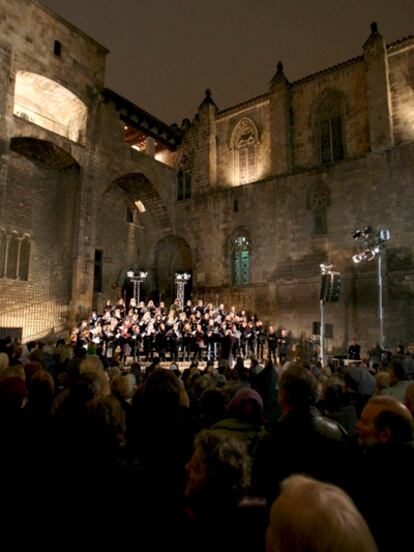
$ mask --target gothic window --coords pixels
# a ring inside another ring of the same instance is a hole
[[[235,179],[235,184],[244,184],[257,180],[257,161],[259,138],[257,127],[250,119],[243,118],[237,125],[233,133],[231,143],[231,149],[233,150]]]
[[[184,200],[190,198],[192,194],[191,183],[192,166],[191,155],[183,154],[179,159],[177,167],[178,172],[177,175],[177,201]]]
[[[29,272],[30,246],[30,238],[28,234],[24,234],[23,236],[19,236],[17,232],[8,233],[4,230],[0,230],[0,278],[16,279],[23,280],[28,280]]]
[[[317,120],[317,131],[318,137],[320,162],[324,164],[338,161],[344,159],[343,122],[343,115],[342,102],[339,95],[332,93],[325,96],[319,103],[316,114]]]
[[[318,185],[311,191],[310,198],[310,208],[312,212],[313,218],[313,235],[322,235],[327,233],[326,209],[329,202],[329,198],[327,189],[322,185]]]
[[[191,176],[187,171],[179,170],[177,177],[177,199],[178,201],[190,198],[191,196]]]
[[[238,234],[232,239],[231,264],[231,282],[233,286],[249,285],[250,281],[250,244],[248,238],[243,234]]]

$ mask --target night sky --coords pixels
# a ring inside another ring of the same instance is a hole
[[[184,117],[193,118],[207,88],[211,88],[214,100],[221,110],[268,91],[268,83],[275,72],[277,61],[282,60],[287,78],[293,81],[330,66],[362,54],[362,46],[369,34],[371,21],[376,21],[387,43],[414,33],[414,0],[118,0],[42,0],[43,4],[62,16],[110,50],[107,60],[106,85],[166,122],[180,122]]]

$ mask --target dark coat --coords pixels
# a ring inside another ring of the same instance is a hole
[[[265,497],[270,505],[279,493],[279,484],[282,480],[290,475],[299,473],[309,475],[323,481],[328,481],[337,484],[341,482],[347,450],[347,437],[344,431],[337,423],[322,416],[315,407],[310,409],[285,413],[274,427],[267,440],[262,441],[259,446],[254,460],[252,479],[253,494]]]

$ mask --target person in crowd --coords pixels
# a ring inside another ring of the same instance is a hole
[[[340,424],[347,432],[350,437],[356,435],[355,425],[358,421],[358,417],[355,405],[348,392],[345,381],[339,374],[335,374],[327,379],[323,386],[323,394],[322,399],[318,406],[322,411],[324,415]]]
[[[283,481],[281,488],[281,493],[272,506],[269,521],[266,538],[268,552],[377,552],[378,550],[372,535],[364,519],[348,495],[338,487],[301,475],[293,475]]]
[[[270,505],[279,493],[279,483],[292,473],[304,473],[319,479],[335,483],[341,482],[347,455],[347,437],[343,429],[337,423],[322,416],[315,406],[318,397],[315,379],[309,371],[299,365],[292,365],[283,372],[279,381],[279,401],[282,413],[280,419],[274,426],[267,439],[263,439],[259,445],[253,463],[253,477],[252,481],[253,493],[266,498]]]
[[[407,505],[406,497],[412,496],[414,492],[414,463],[413,418],[408,409],[393,396],[375,396],[368,401],[356,426],[359,433],[360,452],[355,459],[354,469],[348,471],[351,475],[350,486],[351,495],[367,521],[381,552],[389,552],[399,550],[405,550],[412,537],[411,532],[412,516],[411,509]]]
[[[279,336],[277,341],[277,345],[279,358],[280,366],[283,366],[287,360],[288,356],[289,344],[289,338],[287,330],[283,329],[281,329],[279,333]]]
[[[409,386],[411,382],[401,361],[399,360],[393,360],[390,364],[388,368],[388,377],[389,375],[388,387],[382,390],[383,395],[391,396],[397,398],[400,402],[404,402],[405,395],[407,387]]]
[[[187,483],[185,493],[185,512],[180,533],[180,549],[206,551],[216,550],[222,552],[233,550],[243,551],[264,550],[264,538],[266,523],[266,512],[263,502],[249,501],[247,497],[250,480],[250,465],[249,456],[245,447],[242,443],[216,430],[201,430],[195,439],[193,455],[187,465]]]
[[[260,440],[264,436],[263,417],[263,400],[257,391],[248,387],[242,387],[234,396],[229,406],[229,413],[227,417],[217,422],[212,428],[243,443],[246,447],[249,454],[253,457],[255,451]]]
[[[354,361],[359,361],[361,360],[360,353],[361,348],[357,341],[354,337],[348,349],[348,359]]]
[[[277,363],[277,356],[276,358],[277,350],[277,343],[278,337],[276,332],[274,326],[270,325],[268,331],[266,338],[267,338],[268,356],[268,360],[272,362],[276,365]]]

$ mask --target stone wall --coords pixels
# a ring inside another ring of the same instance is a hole
[[[0,326],[23,327],[24,340],[52,332],[87,314],[93,305],[100,309],[106,298],[116,299],[122,293],[127,269],[141,268],[149,272],[143,291],[146,298],[157,291],[171,296],[175,270],[191,270],[193,296],[246,308],[253,314],[290,330],[295,336],[312,334],[313,322],[319,320],[320,262],[332,264],[342,274],[343,286],[340,303],[326,306],[326,321],[333,325],[333,338],[328,341],[330,350],[343,350],[355,335],[367,349],[378,339],[378,293],[375,262],[357,265],[350,260],[356,251],[351,232],[368,224],[377,229],[388,228],[392,235],[383,255],[386,345],[414,341],[411,319],[414,313],[414,253],[412,243],[414,196],[414,147],[413,38],[407,38],[388,47],[375,27],[362,49],[362,56],[289,84],[281,63],[265,94],[220,112],[208,91],[192,122],[184,121],[181,148],[164,156],[164,164],[124,143],[124,126],[118,107],[103,99],[106,49],[35,2],[0,0],[0,122],[0,228],[31,236],[29,280],[22,281],[0,277]],[[20,70],[38,74],[76,95],[87,108],[87,125],[83,143],[72,141],[13,114],[15,77]],[[320,99],[334,93],[341,103],[345,159],[322,166],[315,117]],[[235,179],[234,131],[244,118],[257,128],[256,181],[239,186]],[[247,235],[250,246],[250,285],[231,287],[231,261],[232,239],[239,231]],[[326,232],[315,233],[313,195],[316,189],[325,194]],[[185,166],[192,179],[192,197],[177,202],[177,170]],[[103,251],[102,292],[93,292],[95,250]],[[55,40],[61,44],[61,56],[54,54]],[[138,212],[135,201],[141,201],[146,211]],[[127,207],[134,213],[132,222],[127,220]]]

